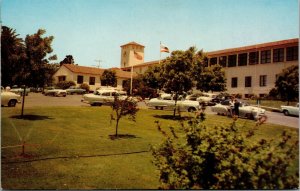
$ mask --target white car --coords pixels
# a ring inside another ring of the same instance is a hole
[[[24,92],[24,89],[22,88],[14,88],[10,89],[10,92],[12,92],[16,94],[18,94],[22,96]],[[26,88],[25,91],[25,95],[28,96],[29,91],[30,93],[30,88]]]
[[[197,101],[201,104],[209,105],[207,104],[209,103],[213,100],[212,99],[216,98],[218,94],[212,93],[203,93],[203,95],[197,98],[196,101]]]
[[[161,110],[165,108],[170,109],[174,109],[175,105],[175,101],[171,95],[172,94],[164,94],[156,98],[150,99],[148,103],[148,107],[151,107],[157,109],[161,109]],[[198,101],[185,100],[181,97],[179,97],[177,101],[177,109],[178,107],[180,111],[187,111],[191,112],[196,111],[200,109],[200,106]]]
[[[44,90],[44,95],[46,96],[50,95],[55,96],[61,96],[66,97],[67,93],[67,91],[62,89],[59,89],[51,87],[52,88],[48,88]]]
[[[15,107],[16,105],[16,103],[20,103],[21,101],[21,96],[16,94],[12,92],[8,92],[4,91],[1,90],[1,106]]]
[[[281,112],[283,112],[283,114],[287,116],[290,115],[299,116],[299,103],[298,103],[294,106],[281,106]]]
[[[239,117],[244,118],[253,119],[257,120],[260,116],[265,115],[265,109],[259,108],[260,107],[251,106],[245,103],[242,103],[241,101],[239,108]],[[211,109],[214,113],[215,112],[220,115],[226,115],[226,116],[230,115],[230,106],[229,101],[231,100],[226,100],[221,103],[217,104],[216,105],[211,107]]]
[[[126,92],[122,91],[112,90],[96,90],[94,93],[86,94],[83,95],[83,99],[81,101],[89,104],[92,106],[110,105],[114,102],[115,95],[119,97],[119,99],[126,99]]]

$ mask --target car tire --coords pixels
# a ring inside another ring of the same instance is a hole
[[[288,110],[284,110],[283,113],[285,116],[289,116],[289,114]]]
[[[16,100],[10,100],[8,103],[8,107],[15,107],[17,102]]]
[[[244,116],[248,119],[253,120],[254,118],[253,114],[249,113],[248,113]]]
[[[195,112],[197,110],[193,107],[189,107],[191,108],[188,108],[188,112]]]

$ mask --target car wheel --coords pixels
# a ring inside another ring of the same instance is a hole
[[[194,107],[190,107],[188,110],[188,112],[195,112],[196,110]]]
[[[244,116],[248,119],[249,119],[253,120],[254,118],[253,114],[249,113],[248,113]]]
[[[16,100],[11,100],[8,102],[8,106],[11,107],[15,107],[17,102]]]
[[[285,116],[288,116],[289,114],[288,110],[284,110],[283,113]]]
[[[155,106],[156,111],[158,108],[158,106]]]

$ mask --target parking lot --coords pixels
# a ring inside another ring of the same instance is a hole
[[[44,107],[59,106],[75,106],[90,107],[90,105],[83,102],[81,102],[82,96],[83,95],[68,95],[65,97],[60,97],[46,96],[40,93],[30,93],[29,95],[25,97],[25,103],[24,108],[40,106]],[[281,113],[265,111],[268,118],[268,123],[278,124],[279,125],[283,125],[296,128],[299,128],[299,118],[297,117],[289,116],[285,116]],[[146,102],[139,102],[138,105],[139,108],[148,108],[145,103]],[[207,106],[206,113],[211,114],[215,114],[211,111],[210,107],[208,107]],[[22,104],[17,104],[17,106],[15,107],[21,108]]]

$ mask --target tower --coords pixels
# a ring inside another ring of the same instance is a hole
[[[120,66],[121,68],[128,67],[129,67],[140,64],[144,62],[144,46],[139,44],[135,42],[131,42],[121,46],[121,61]]]

